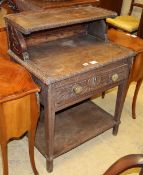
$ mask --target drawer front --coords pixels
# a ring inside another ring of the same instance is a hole
[[[73,78],[71,82],[66,83],[68,84],[64,83],[63,87],[61,82],[61,86],[56,88],[54,93],[55,95],[55,103],[56,109],[61,109],[67,106],[69,106],[69,104],[73,104],[80,101],[80,99],[82,100],[88,98],[89,98],[90,94],[93,95],[94,91],[109,85],[113,85],[114,87],[114,84],[122,80],[127,79],[129,71],[128,66],[129,65],[124,65],[117,68],[110,70],[102,71],[98,71],[100,72],[91,75],[87,74],[84,75],[84,79],[81,80],[81,78],[79,75]]]

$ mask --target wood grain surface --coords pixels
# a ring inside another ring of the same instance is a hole
[[[107,17],[115,17],[116,15],[116,13],[91,6],[87,6],[83,7],[77,7],[63,8],[55,10],[49,10],[37,12],[24,12],[12,15],[7,15],[6,20],[7,20],[16,26],[18,30],[25,34],[29,34],[29,33],[37,31],[42,30],[59,27],[64,26],[73,25],[71,24],[76,24],[93,21],[103,19]]]
[[[24,68],[17,64],[11,61],[1,58],[0,59],[0,85],[1,83],[0,90],[0,103],[14,99],[16,99],[24,96],[30,93],[33,93],[39,91],[39,89],[37,85],[33,82],[31,77],[30,75]]]

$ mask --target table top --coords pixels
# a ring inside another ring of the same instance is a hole
[[[24,12],[16,14],[7,15],[6,18],[8,20],[21,32],[25,34],[29,34],[32,32],[48,29],[59,27],[66,26],[74,24],[78,24],[88,22],[97,20],[104,19],[108,17],[114,17],[117,15],[114,12],[91,6],[86,6],[82,7],[77,7],[63,8],[55,10],[45,10],[37,12]]]
[[[17,62],[18,62],[28,69],[30,72],[43,81],[47,85],[73,76],[82,73],[95,69],[95,70],[100,67],[122,59],[134,56],[136,54],[132,50],[113,44],[109,42],[104,42],[98,41],[93,37],[87,35],[85,36],[80,36],[72,37],[68,38],[41,44],[36,46],[32,46],[28,48],[28,52],[30,56],[30,60],[24,61],[17,57],[13,52],[9,51],[10,55],[15,58]]]
[[[134,60],[131,71],[130,76],[129,83],[135,81],[135,82],[139,82],[142,78],[143,80],[143,39],[140,38],[134,35],[128,34],[124,32],[118,31],[114,29],[110,29],[109,31],[108,29],[108,37],[111,41],[115,43],[123,46],[127,48],[129,48],[133,50],[137,53],[137,55]]]
[[[135,35],[123,32],[124,31],[119,31],[114,29],[110,29],[109,31],[108,29],[108,36],[109,40],[110,40],[115,43],[131,49],[138,53],[142,53],[143,51],[143,39],[140,38]]]
[[[14,100],[22,97],[31,93],[38,92],[40,91],[37,85],[35,84],[30,75],[23,67],[11,61],[1,58],[0,59],[0,85],[1,83],[0,90],[0,103],[2,103],[10,100]]]

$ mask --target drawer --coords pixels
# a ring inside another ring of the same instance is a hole
[[[55,97],[55,103],[56,109],[60,109],[64,108],[70,104],[73,104],[80,101],[80,99],[83,100],[88,98],[94,95],[94,91],[95,91],[102,88],[107,87],[108,90],[108,85],[110,85],[110,87],[113,83],[113,87],[120,81],[126,79],[127,79],[129,71],[128,66],[129,65],[124,65],[119,67],[118,67],[111,70],[107,70],[107,68],[105,72],[104,70],[97,72],[95,70],[94,74],[90,74],[89,76],[89,73],[84,74],[84,79],[83,77],[82,79],[83,75],[77,76],[73,78],[71,78],[71,83],[69,79],[68,78],[68,83],[65,83],[65,81],[63,86],[62,86],[62,82],[60,83],[61,87],[60,85],[58,88],[55,88],[55,93],[54,91]]]

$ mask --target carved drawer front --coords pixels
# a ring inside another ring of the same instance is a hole
[[[82,79],[83,75],[79,76],[79,75],[73,78],[66,80],[69,82],[64,82],[62,86],[62,81],[60,84],[61,86],[56,86],[55,91],[55,101],[56,109],[61,109],[66,106],[70,104],[73,104],[80,101],[80,99],[82,100],[92,96],[94,93],[94,91],[100,88],[102,88],[108,85],[113,84],[118,82],[127,78],[128,76],[128,66],[126,65],[124,65],[111,70],[109,70],[96,72],[93,74],[86,73]]]

